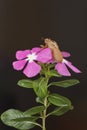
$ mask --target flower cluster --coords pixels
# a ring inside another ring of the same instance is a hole
[[[58,44],[54,41],[48,38],[46,38],[44,42],[46,44],[39,47],[35,47],[30,50],[31,49],[24,50],[20,50],[16,52],[16,61],[13,62],[13,67],[14,69],[19,71],[22,70],[24,75],[25,75],[29,78],[31,78],[39,74],[39,76],[35,79],[23,79],[19,80],[17,84],[21,87],[33,89],[34,92],[36,96],[36,100],[35,101],[40,104],[40,105],[33,107],[27,110],[22,112],[22,111],[15,109],[9,109],[7,110],[0,116],[2,121],[4,124],[15,128],[21,130],[26,130],[36,127],[34,126],[39,126],[42,130],[46,130],[46,119],[47,117],[52,115],[57,116],[61,116],[70,110],[74,109],[73,108],[72,102],[68,98],[61,95],[57,93],[51,93],[51,91],[49,91],[49,87],[54,86],[63,87],[61,88],[66,88],[79,83],[79,80],[75,79],[72,79],[55,82],[55,81],[52,82],[51,80],[49,83],[49,79],[55,76],[56,77],[63,77],[60,75],[67,76],[71,76],[71,74],[68,69],[68,67],[73,71],[76,73],[81,73],[81,71],[77,68],[69,61],[65,58],[67,58],[71,56],[70,53],[64,51],[60,51]],[[50,110],[52,111],[47,111],[50,106],[55,106]],[[41,121],[41,123],[39,125],[38,120],[39,118]]]
[[[63,58],[62,62],[56,62],[54,58],[53,57],[52,50],[50,48],[46,48],[37,47],[33,48],[31,49],[33,50],[20,50],[16,52],[16,59],[18,60],[13,62],[13,67],[14,69],[20,71],[18,70],[23,70],[23,72],[26,76],[30,78],[31,77],[33,77],[40,73],[41,69],[41,67],[39,63],[44,63],[51,64],[56,63],[55,68],[60,75],[67,76],[71,76],[71,73],[68,71],[67,66],[73,71],[76,73],[81,73],[81,71],[74,66],[73,66],[71,62],[68,61],[64,58],[70,57],[70,53],[66,52],[62,52]]]

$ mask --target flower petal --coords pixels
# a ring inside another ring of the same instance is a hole
[[[47,48],[45,50],[44,48],[41,52],[40,50],[40,53],[37,54],[37,61],[39,61],[43,63],[47,63],[48,61],[52,59],[52,53],[51,49]]]
[[[58,72],[60,74],[66,76],[71,76],[71,75],[66,66],[64,63],[57,63],[55,67],[55,68]]]
[[[81,71],[77,68],[70,63],[72,62],[67,61],[65,64],[70,68],[76,73],[81,73]]]
[[[36,47],[32,49],[31,52],[33,53],[37,53],[43,49],[39,47]]]
[[[19,50],[21,51],[17,51],[16,54],[16,58],[19,60],[26,58],[27,55],[30,54],[30,50]]]
[[[62,51],[63,58],[64,57],[70,57],[72,55],[68,52]]]
[[[52,59],[47,62],[48,64],[52,63],[52,64],[57,62],[54,60],[56,59]]]
[[[39,73],[41,69],[40,65],[38,65],[38,64],[34,62],[30,62],[29,64],[29,61],[23,72],[27,77],[34,77],[35,76]]]
[[[16,70],[22,70],[24,67],[27,61],[25,60],[20,60],[18,61],[14,61],[13,64],[13,68]]]

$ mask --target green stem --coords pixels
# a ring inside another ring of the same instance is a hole
[[[43,113],[42,124],[42,130],[46,130],[45,121],[46,123],[45,111]]]
[[[44,98],[44,106],[45,108],[43,112],[42,113],[42,130],[46,130],[46,115],[47,111],[48,103],[47,99],[48,95]],[[47,73],[49,68],[45,68],[47,67],[43,65],[45,64],[42,65],[44,71],[44,75],[47,81],[46,81],[48,85],[49,78],[50,78]]]
[[[46,130],[46,125],[45,127],[46,123],[46,117],[47,105],[47,97],[45,97],[44,102],[45,109],[44,110],[42,114],[42,130]]]

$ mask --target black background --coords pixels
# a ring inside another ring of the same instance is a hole
[[[25,110],[35,105],[36,105],[34,92],[31,89],[27,90],[23,88],[19,88],[17,85],[17,81],[21,79],[26,77],[20,72],[15,71],[12,67],[12,63],[15,59],[15,51],[19,50],[31,48],[35,46],[39,46],[42,43],[41,38],[44,37],[48,37],[58,42],[61,49],[62,50],[68,51],[72,54],[70,59],[76,67],[77,66],[82,72],[82,74],[76,74],[72,73],[72,78],[76,78],[80,80],[80,84],[70,88],[66,89],[59,89],[59,93],[70,98],[75,107],[73,111],[71,111],[64,115],[60,117],[50,117],[47,121],[47,130],[54,130],[52,129],[59,130],[87,130],[87,82],[86,84],[87,78],[87,60],[86,55],[87,47],[86,49],[87,35],[87,5],[86,1],[76,0],[75,1],[69,0],[0,0],[0,113],[10,108],[14,108],[22,110]],[[14,128],[7,127],[0,121],[0,130],[14,130]],[[58,88],[53,87],[52,90],[53,92],[58,91]],[[35,126],[34,130],[39,130],[39,128]],[[65,76],[64,79],[68,79]]]

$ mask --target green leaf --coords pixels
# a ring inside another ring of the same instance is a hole
[[[58,107],[55,109],[53,109],[55,110],[51,112],[50,115],[53,115],[60,116],[64,114],[70,110],[74,109],[73,108],[73,106],[61,106],[63,107]]]
[[[34,115],[40,113],[44,110],[44,106],[35,106],[37,107],[33,107],[28,110],[23,113],[29,115]]]
[[[33,88],[37,96],[42,98],[46,96],[47,94],[47,80],[43,77],[42,77],[37,80],[33,81]]]
[[[58,94],[52,94],[50,95],[49,95],[48,99],[50,103],[56,106],[71,106],[71,101],[67,98]]]
[[[57,82],[53,82],[48,85],[51,86],[53,85],[65,88],[75,85],[79,83],[79,80],[75,79],[69,79],[71,80],[66,80]]]
[[[13,127],[17,129],[23,130],[27,130],[33,128],[34,127],[36,122],[34,121],[38,118],[37,117],[33,117],[28,115],[25,113],[25,114],[22,112],[18,110],[12,109],[10,109],[6,111],[1,115],[1,119],[3,123],[9,126]]]
[[[33,81],[29,79],[21,79],[23,80],[19,80],[17,84],[22,87],[27,88],[32,88],[32,85]]]
[[[48,74],[47,72],[48,76],[52,77],[53,76],[58,77],[62,77],[61,74],[60,76],[56,70],[50,70],[49,72],[48,70]]]
[[[56,64],[54,63],[52,64],[46,64],[46,67],[50,69],[55,67]]]

